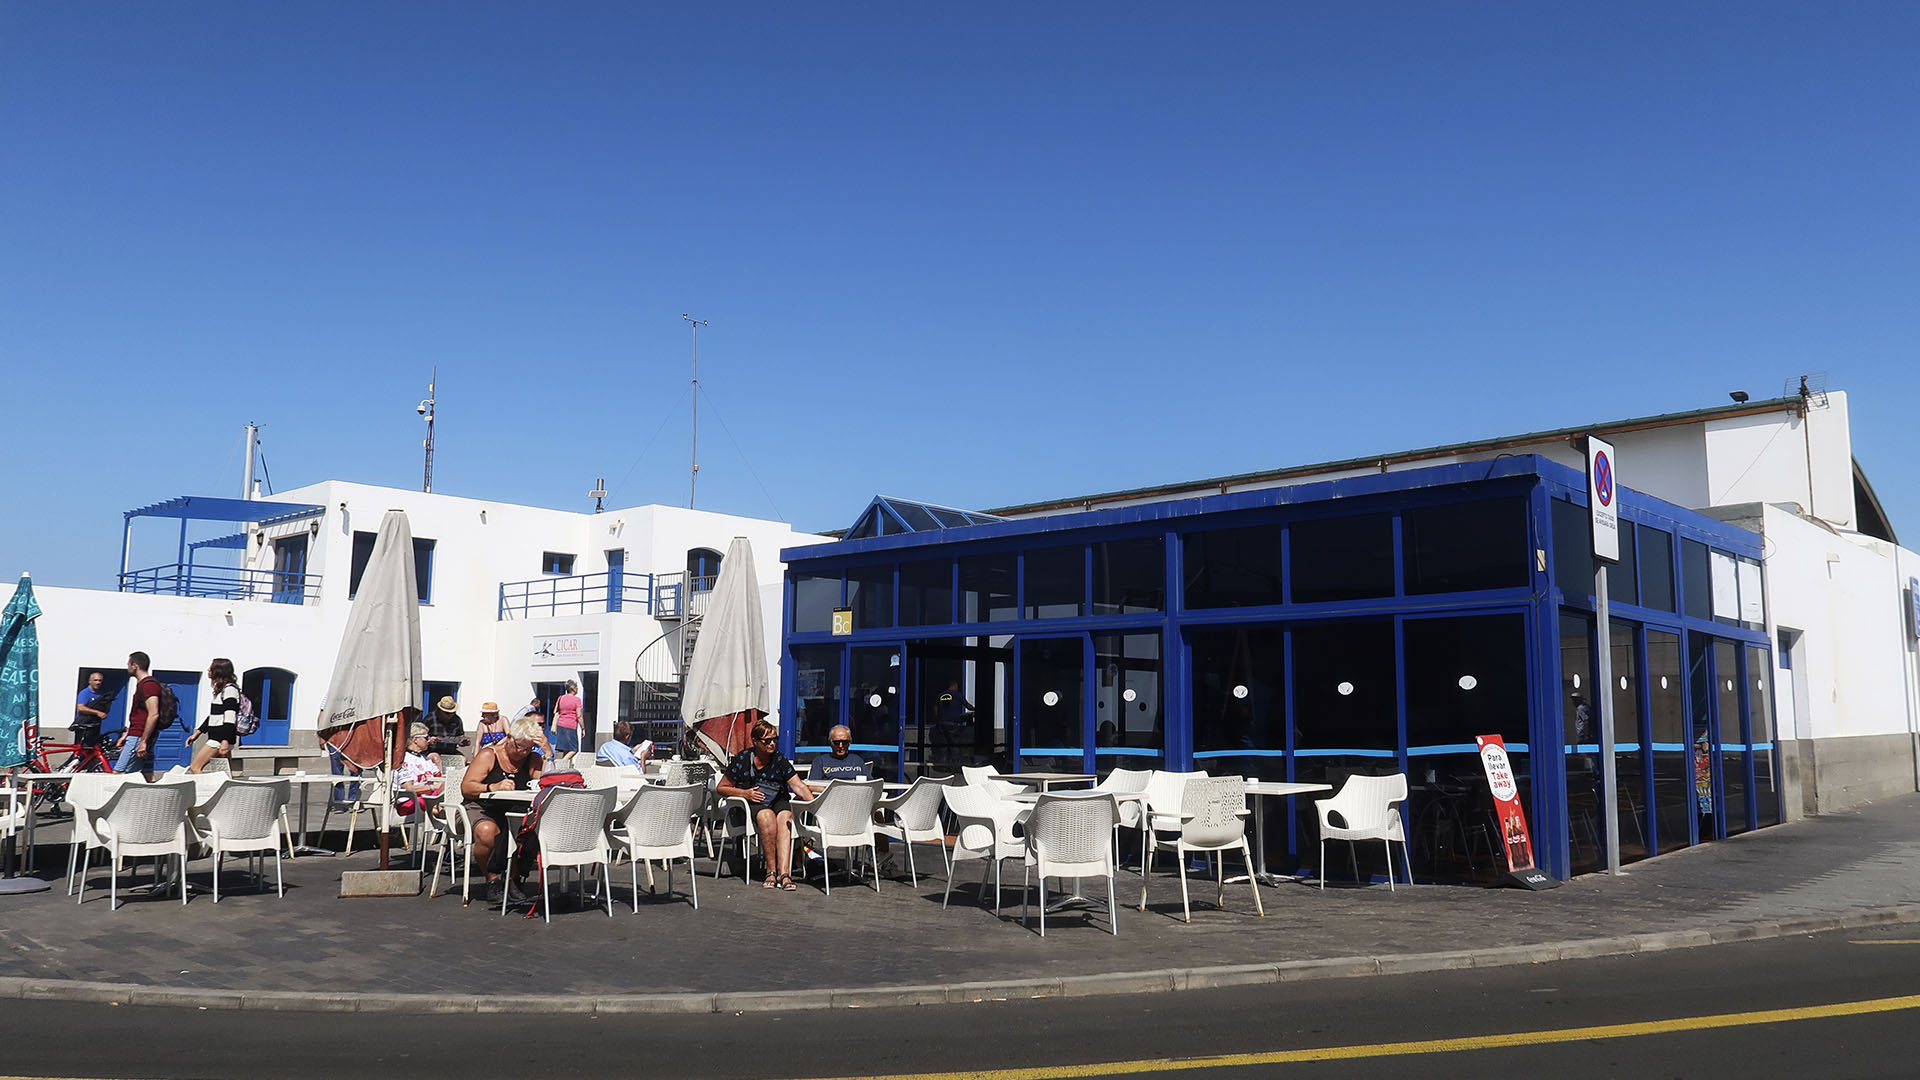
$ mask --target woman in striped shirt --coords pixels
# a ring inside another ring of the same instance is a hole
[[[226,658],[216,658],[209,664],[208,675],[212,685],[212,699],[208,715],[201,727],[207,740],[194,756],[188,772],[201,774],[214,757],[229,758],[238,740],[237,725],[241,708],[241,695],[232,661]]]

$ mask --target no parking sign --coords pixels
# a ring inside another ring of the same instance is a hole
[[[1590,512],[1593,556],[1615,563],[1619,560],[1619,522],[1616,505],[1617,497],[1616,456],[1612,445],[1596,437],[1588,436],[1587,443]]]

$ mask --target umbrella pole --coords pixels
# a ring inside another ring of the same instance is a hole
[[[378,841],[380,856],[379,868],[384,871],[390,869],[390,844],[391,812],[394,796],[392,785],[394,773],[391,764],[392,747],[387,723],[384,718],[381,722],[383,745],[381,770],[385,775],[383,786],[384,793],[380,806],[381,824]]]

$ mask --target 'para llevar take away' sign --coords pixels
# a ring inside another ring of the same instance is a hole
[[[1476,735],[1476,741],[1495,807],[1497,824],[1510,870],[1509,883],[1535,891],[1557,887],[1558,882],[1536,866],[1524,809],[1518,797],[1518,785],[1502,735]]]

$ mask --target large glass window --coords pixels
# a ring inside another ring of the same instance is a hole
[[[1184,600],[1186,607],[1196,609],[1282,604],[1283,548],[1284,529],[1280,524],[1188,533],[1183,538]]]
[[[1697,839],[1704,841],[1719,837],[1720,811],[1718,765],[1712,733],[1711,719],[1715,696],[1710,665],[1711,638],[1698,632],[1686,635],[1686,653],[1690,719],[1692,738],[1692,759]]]
[[[855,628],[860,629],[893,627],[893,571],[891,565],[850,568],[847,573],[847,606],[852,609]]]
[[[1099,615],[1159,612],[1165,610],[1165,569],[1164,536],[1142,538],[1092,544],[1092,614]]]
[[[1097,767],[1155,768],[1160,766],[1164,744],[1161,639],[1157,633],[1095,635],[1092,639],[1095,653],[1095,752]]]
[[[859,752],[873,764],[874,776],[884,779],[897,777],[900,756],[893,748],[899,744],[901,652],[897,646],[854,648],[850,650],[852,692],[848,707],[848,721],[854,742],[861,747]],[[885,747],[889,749],[877,750],[871,747]]]
[[[1084,699],[1085,665],[1082,637],[1063,638],[1026,638],[1020,640],[1019,711],[1021,766],[1023,770],[1079,772],[1084,766]]]
[[[1710,587],[1709,554],[1706,546],[1700,542],[1682,538],[1681,545],[1682,582],[1686,616],[1702,619],[1711,619],[1713,615],[1713,601]]]
[[[1015,554],[1009,552],[961,557],[959,561],[961,600],[960,619],[965,622],[1007,621],[1017,618]]]
[[[1673,568],[1672,534],[1643,524],[1634,526],[1642,606],[1668,612],[1675,611]]]
[[[899,570],[899,622],[903,626],[945,625],[952,622],[954,617],[953,563],[947,559],[934,561],[901,563]]]
[[[1412,508],[1402,514],[1402,540],[1405,564],[1405,587],[1409,595],[1516,587],[1523,588],[1529,584],[1529,561],[1525,502],[1517,497]]]
[[[1624,523],[1618,534],[1618,548],[1619,558],[1617,562],[1606,564],[1607,583],[1610,603],[1638,604],[1637,566],[1635,536],[1637,531],[1628,523]]]
[[[1598,762],[1597,657],[1594,651],[1595,619],[1582,612],[1562,609],[1559,619],[1561,663],[1561,708],[1563,752],[1570,828],[1570,867],[1575,874],[1589,872],[1604,863],[1604,841],[1602,837],[1600,768]]]
[[[1725,834],[1730,835],[1745,831],[1750,827],[1750,810],[1748,804],[1748,750],[1741,706],[1741,678],[1738,659],[1738,646],[1729,641],[1715,640],[1714,645],[1714,683],[1719,734]]]
[[[798,633],[830,631],[832,623],[832,612],[841,604],[841,577],[838,571],[824,572],[798,573],[793,574],[794,591],[793,631]]]
[[[1258,775],[1261,779],[1285,780],[1285,713],[1286,671],[1284,633],[1275,627],[1253,627],[1190,632],[1193,695],[1192,724],[1196,768],[1223,775]]]
[[[1304,625],[1292,629],[1295,760],[1296,781],[1326,783],[1337,789],[1353,773],[1384,775],[1399,772],[1394,629],[1389,619]],[[1296,800],[1294,835],[1311,837],[1317,834],[1317,816],[1310,800]],[[1361,874],[1385,873],[1382,858],[1377,852],[1359,852]],[[1306,862],[1318,865],[1317,845],[1306,845],[1303,852]],[[1335,850],[1335,866],[1346,873],[1346,859]]]
[[[794,746],[825,746],[829,730],[840,721],[840,704],[843,696],[840,670],[842,649],[835,647],[803,647],[793,649],[795,676],[794,693],[799,722],[794,738]]]
[[[1550,513],[1553,541],[1553,562],[1556,584],[1567,600],[1574,601],[1593,595],[1594,577],[1589,511],[1585,508],[1563,499],[1555,499],[1550,501]]]
[[[1691,739],[1686,716],[1685,687],[1679,635],[1650,628],[1647,632],[1647,676],[1654,771],[1656,840],[1657,852],[1668,852],[1688,846],[1692,841],[1691,820],[1694,802]]]
[[[1025,553],[1024,568],[1024,587],[1025,617],[1031,619],[1073,617],[1083,613],[1086,590],[1085,547],[1078,545],[1032,550]]]
[[[1636,645],[1637,634],[1634,624],[1613,620],[1610,624],[1613,683],[1607,688],[1612,697],[1614,722],[1617,813],[1622,863],[1636,861],[1650,855],[1646,797],[1646,781],[1648,774],[1647,748],[1643,745],[1639,701],[1642,681]]]
[[[1753,751],[1754,798],[1757,824],[1762,827],[1780,822],[1779,792],[1775,740],[1771,654],[1764,648],[1748,645],[1746,649],[1749,721]]]
[[[1386,597],[1394,594],[1394,564],[1391,514],[1373,514],[1348,517],[1299,521],[1290,526],[1289,548],[1290,552],[1291,601],[1295,603],[1311,603]]]
[[[1493,837],[1498,834],[1475,745],[1475,735],[1499,733],[1507,740],[1522,787],[1523,806],[1530,792],[1525,621],[1516,614],[1410,619],[1403,622],[1406,692],[1406,729],[1410,794],[1408,810],[1414,829],[1410,836],[1414,871],[1418,875],[1459,881],[1495,870]]]

